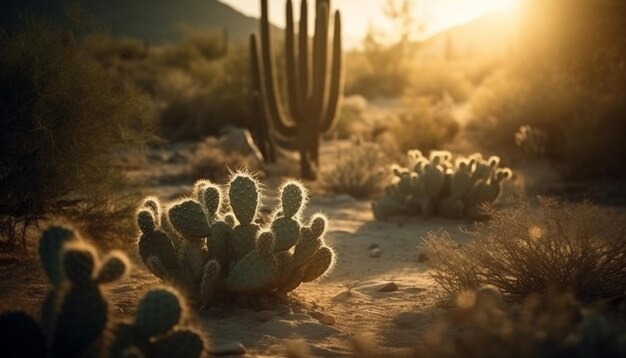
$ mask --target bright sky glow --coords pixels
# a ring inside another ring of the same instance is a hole
[[[447,28],[467,22],[487,12],[497,10],[514,11],[520,0],[413,0],[413,10],[416,16],[420,16],[426,9],[427,15],[427,23],[426,36]],[[332,8],[342,10],[344,27],[344,40],[348,48],[358,46],[365,34],[370,22],[374,27],[389,31],[389,22],[385,17],[382,11],[386,0],[331,0]],[[249,16],[259,17],[260,9],[260,0],[219,0]],[[284,27],[285,21],[285,6],[286,0],[269,0],[270,21],[280,27]],[[294,12],[298,13],[300,1],[294,0]],[[309,5],[312,9],[315,0],[309,0]],[[403,0],[396,0],[397,4]]]

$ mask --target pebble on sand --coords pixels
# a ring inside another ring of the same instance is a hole
[[[330,325],[334,325],[336,322],[336,320],[334,316],[329,314],[325,314],[324,316],[319,319],[319,322],[323,324]]]
[[[370,251],[370,257],[375,258],[377,258],[381,256],[382,252],[380,248],[375,248],[371,250]]]
[[[397,284],[393,282],[388,282],[390,283],[385,284],[378,289],[379,292],[391,292],[399,290]]]
[[[212,347],[209,352],[210,354],[215,356],[234,355],[244,355],[246,352],[245,347],[239,342],[236,341],[231,343],[225,344],[218,346]]]

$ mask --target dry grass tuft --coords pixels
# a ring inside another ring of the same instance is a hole
[[[386,167],[388,163],[386,156],[382,153],[378,145],[371,143],[362,143],[358,142],[348,149],[339,151],[337,155],[337,160],[333,169],[322,173],[322,185],[326,191],[338,194],[348,194],[355,198],[360,199],[370,198],[381,192],[385,184],[388,180],[389,173]]]
[[[431,260],[433,271],[432,277],[444,290],[453,295],[466,289],[473,289],[488,285],[495,287],[508,299],[518,302],[534,293],[542,293],[554,288],[571,291],[577,300],[587,303],[599,300],[610,300],[624,297],[626,293],[626,221],[623,214],[586,203],[572,204],[541,198],[539,209],[535,211],[527,202],[520,201],[513,208],[500,211],[488,209],[491,220],[478,226],[477,230],[470,232],[471,241],[463,246],[456,243],[445,233],[431,233],[425,240],[425,252]]]
[[[225,183],[229,180],[231,173],[240,170],[244,170],[250,173],[257,173],[262,174],[262,169],[258,162],[237,152],[226,151],[221,148],[214,137],[209,137],[197,147],[190,159],[189,172],[193,178],[205,178],[217,183]]]

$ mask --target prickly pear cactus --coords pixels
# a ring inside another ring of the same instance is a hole
[[[202,335],[191,329],[178,327],[183,318],[186,308],[182,299],[175,290],[166,288],[158,288],[147,292],[138,305],[132,323],[124,323],[118,324],[113,331],[113,340],[110,347],[110,354],[112,358],[133,356],[154,357],[171,357],[194,358],[199,357],[206,348],[207,344]]]
[[[0,329],[3,339],[7,341],[8,356],[53,357],[99,356],[105,343],[104,334],[109,321],[108,304],[99,286],[117,281],[128,271],[129,263],[125,256],[120,253],[112,252],[101,261],[95,249],[80,238],[73,229],[63,226],[52,226],[43,232],[39,242],[40,262],[50,281],[52,289],[43,304],[41,324],[21,312],[12,312],[0,315]],[[19,339],[12,339],[13,335],[20,335]]]
[[[189,297],[203,307],[208,307],[218,299],[233,295],[248,300],[268,294],[291,292],[303,282],[310,282],[324,275],[332,267],[334,260],[333,251],[323,243],[328,220],[321,214],[315,214],[306,224],[301,216],[308,199],[307,189],[299,182],[294,180],[286,181],[279,189],[279,203],[269,222],[260,222],[259,211],[263,198],[259,189],[259,183],[250,175],[243,173],[235,173],[225,189],[205,180],[198,181],[194,186],[193,195],[168,205],[163,205],[154,198],[146,199],[137,212],[137,224],[142,233],[139,242],[139,252],[148,269],[163,280],[171,282],[184,289]],[[159,221],[159,214],[162,207],[166,208],[163,220]]]
[[[495,155],[485,160],[479,152],[466,158],[458,158],[453,162],[453,155],[447,151],[432,151],[427,159],[420,150],[410,150],[408,155],[409,168],[396,167],[393,171],[396,177],[392,183],[386,188],[384,196],[372,203],[372,208],[375,218],[379,220],[385,220],[392,216],[406,214],[421,214],[425,217],[437,215],[449,218],[459,218],[466,217],[476,221],[487,217],[481,209],[484,204],[493,204],[500,195],[503,181],[512,177],[512,171],[507,168],[499,168],[500,158]]]

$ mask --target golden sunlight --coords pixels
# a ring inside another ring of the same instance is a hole
[[[519,7],[520,0],[412,0],[411,4],[413,16],[425,22],[425,32],[419,37],[429,37],[448,28],[468,22],[484,14],[497,11],[505,15],[513,14]],[[347,48],[358,46],[367,30],[368,26],[372,25],[383,30],[390,30],[388,20],[385,16],[383,9],[389,0],[332,0],[332,7],[338,9],[344,14],[353,14],[359,16],[344,16],[344,39]],[[254,17],[259,17],[259,5],[257,1],[239,0],[220,0],[245,14]],[[270,1],[270,21],[278,26],[283,27],[285,19],[284,12],[285,1]],[[299,8],[299,1],[294,1],[295,7]],[[395,0],[395,4],[400,4],[404,0]],[[309,2],[312,11],[314,2]]]

